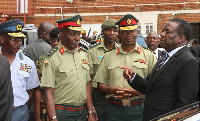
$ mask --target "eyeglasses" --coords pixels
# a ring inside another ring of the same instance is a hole
[[[147,37],[147,39],[157,39],[159,37]]]

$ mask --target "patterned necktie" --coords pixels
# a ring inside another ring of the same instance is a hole
[[[156,69],[157,70],[162,67],[167,59],[168,59],[169,55],[167,53],[160,61],[160,62]]]

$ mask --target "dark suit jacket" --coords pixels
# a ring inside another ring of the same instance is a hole
[[[13,104],[13,93],[11,80],[11,76],[9,63],[7,59],[3,56],[0,53],[0,121],[10,121],[12,116]]]
[[[156,71],[156,68],[159,64],[160,59],[155,65],[150,74],[145,79],[140,76],[137,73],[134,79],[130,84],[133,88],[145,94],[146,94],[145,101],[145,106],[144,110],[143,121],[148,121],[159,116],[163,114],[171,111],[175,109],[194,102],[198,100],[199,84],[199,73],[198,64],[193,56],[187,47],[185,47],[181,49],[176,53],[167,61],[163,67]]]
[[[198,62],[200,63],[200,45],[193,45],[189,48],[191,52]]]

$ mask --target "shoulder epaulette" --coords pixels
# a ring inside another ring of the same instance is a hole
[[[47,56],[50,56],[54,54],[58,49],[58,47],[56,47],[52,48],[49,52],[46,53]]]
[[[153,53],[156,53],[150,49],[149,48],[145,46],[141,46],[141,47],[150,51]]]
[[[22,53],[23,52],[19,52],[19,56],[20,60],[23,60],[24,59]]]
[[[89,48],[92,48],[101,44],[101,42],[97,42],[97,43],[90,45]]]

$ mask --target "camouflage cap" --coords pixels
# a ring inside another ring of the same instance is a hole
[[[83,31],[84,29],[85,28],[81,27],[81,23],[82,19],[80,15],[76,15],[65,19],[62,19],[55,22],[58,23],[58,27],[59,29],[62,28],[66,28],[76,31]]]
[[[105,20],[102,24],[101,27],[102,31],[104,29],[113,28],[117,28],[117,25],[114,23],[118,22],[114,19],[109,19]]]
[[[117,26],[118,24],[119,29],[122,30],[133,30],[137,29],[137,23],[140,21],[132,15],[130,14],[126,14],[125,16],[120,19],[120,20],[115,23]]]

